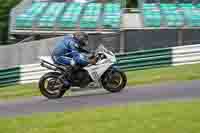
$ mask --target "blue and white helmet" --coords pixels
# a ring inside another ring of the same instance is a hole
[[[73,38],[77,40],[81,46],[86,46],[88,43],[88,34],[84,32],[77,32],[73,34]]]

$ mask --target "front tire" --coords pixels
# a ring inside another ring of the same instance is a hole
[[[55,72],[50,72],[46,74],[41,77],[39,81],[39,87],[41,94],[49,99],[56,99],[61,98],[69,87],[68,88],[64,88],[64,86],[61,80],[58,77],[62,74]],[[47,81],[47,85],[46,83]]]
[[[112,70],[112,69],[108,71],[107,71],[102,78],[102,84],[103,88],[110,92],[114,93],[119,92],[123,90],[127,83],[127,78],[125,73],[119,70],[114,70],[116,69]]]

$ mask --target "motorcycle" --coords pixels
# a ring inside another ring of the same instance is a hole
[[[127,79],[126,74],[122,71],[115,65],[117,61],[115,56],[114,53],[105,48],[103,45],[99,45],[94,54],[95,58],[96,56],[96,61],[97,61],[95,65],[90,64],[77,70],[72,72],[70,79],[71,79],[66,86],[66,82],[61,79],[65,74],[64,74],[66,71],[66,67],[61,66],[54,64],[52,60],[45,57],[40,57],[40,65],[50,70],[52,70],[51,71],[45,74],[40,78],[39,83],[39,88],[42,95],[50,99],[54,99],[61,98],[65,93],[68,90],[72,87],[78,87],[83,88],[88,87],[90,83],[94,83],[99,84],[99,86],[112,93],[119,92],[124,89],[127,83]]]

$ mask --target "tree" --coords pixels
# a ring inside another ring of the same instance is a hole
[[[0,37],[1,35],[0,40],[1,38],[0,42],[3,44],[5,44],[7,42],[8,38],[8,33],[9,19],[9,15],[10,11],[14,6],[20,2],[20,0],[0,0],[0,34],[1,32]]]
[[[137,0],[127,0],[126,7],[129,8],[136,8],[138,5]]]

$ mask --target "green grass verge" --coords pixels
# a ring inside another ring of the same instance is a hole
[[[0,88],[0,99],[3,100],[9,100],[19,98],[23,98],[35,96],[40,96],[41,94],[40,95],[39,90],[37,84],[26,84],[24,85],[19,85],[4,87]]]
[[[31,116],[27,116],[9,119],[0,119],[0,132],[9,133],[67,133],[65,132],[74,133],[198,133],[200,130],[200,124],[199,109],[200,101],[192,101],[190,102],[179,102],[156,104],[143,104],[127,105],[103,108],[89,109],[84,109],[78,112],[53,113],[43,114],[39,114]]]
[[[131,85],[149,84],[155,83],[166,82],[174,82],[186,80],[193,80],[200,79],[200,64],[193,64],[191,65],[185,65],[179,66],[167,67],[152,69],[144,70],[129,72],[127,74],[128,80],[128,84]]]
[[[144,70],[128,72],[127,71],[128,85],[135,85],[150,84],[164,82],[175,82],[179,81],[188,80],[200,79],[200,64],[194,64],[192,65],[187,65],[171,67],[161,68]],[[21,85],[11,86],[0,88],[0,99],[9,99],[25,97],[36,96],[40,95],[38,88],[36,84],[29,84],[27,85]]]

